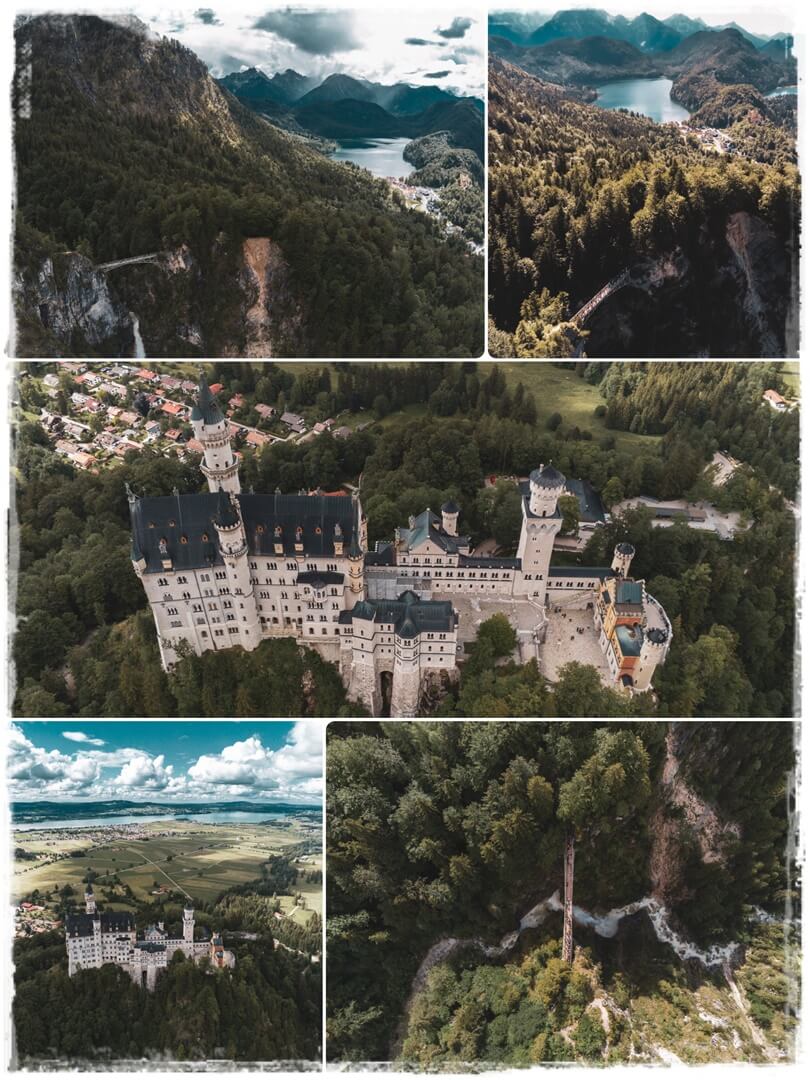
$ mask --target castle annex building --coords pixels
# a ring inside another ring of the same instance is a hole
[[[149,927],[139,936],[131,913],[117,911],[97,912],[92,885],[88,884],[85,894],[85,913],[68,915],[65,927],[69,977],[81,970],[112,963],[126,970],[137,984],[154,990],[158,974],[166,967],[177,950],[187,958],[199,962],[207,957],[214,968],[234,968],[235,955],[224,948],[221,937],[215,934],[207,940],[194,941],[195,919],[192,907],[183,909],[183,938],[170,938],[161,923]]]
[[[550,631],[572,611],[585,612],[605,678],[633,692],[647,690],[656,666],[666,658],[672,631],[664,610],[629,573],[634,552],[630,544],[618,545],[611,568],[550,567],[553,546],[563,521],[558,506],[567,479],[551,465],[538,468],[521,486],[523,517],[516,558],[473,555],[469,538],[458,533],[460,506],[447,501],[438,515],[427,509],[369,552],[366,519],[357,495],[242,493],[228,422],[203,378],[190,419],[204,451],[201,467],[210,492],[145,498],[129,492],[133,566],[144,586],[156,624],[163,666],[170,670],[187,647],[196,653],[238,645],[253,650],[265,637],[292,636],[338,665],[349,694],[378,715],[387,708],[392,716],[415,716],[424,695],[456,678],[464,641],[474,639],[478,624],[496,611],[505,611],[517,632],[521,660],[540,659]]]

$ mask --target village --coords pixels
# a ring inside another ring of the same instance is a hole
[[[200,456],[204,448],[194,439],[189,417],[197,382],[124,363],[95,368],[83,362],[65,361],[60,364],[61,375],[50,372],[37,381],[49,403],[41,408],[38,421],[58,453],[79,469],[97,473],[101,469],[125,458],[128,453],[149,449],[185,460]],[[351,428],[330,418],[309,425],[303,416],[262,403],[248,404],[243,394],[234,394],[227,403],[227,412],[236,445],[257,448],[276,442],[304,443],[327,431],[337,438],[346,438],[367,425],[362,423]],[[256,415],[256,426],[239,421],[235,416]],[[70,394],[63,389],[65,375],[69,377]],[[224,388],[216,382],[210,389],[217,394]],[[21,378],[34,379],[30,372],[21,372]]]
[[[408,208],[422,211],[435,217],[443,226],[446,236],[456,235],[464,241],[470,253],[482,257],[485,251],[484,243],[478,244],[464,237],[463,229],[449,221],[442,213],[438,190],[427,186],[412,186],[404,179],[390,176],[385,178],[392,189],[400,193]],[[458,178],[458,186],[465,189],[472,185],[472,181],[467,173],[462,172]]]

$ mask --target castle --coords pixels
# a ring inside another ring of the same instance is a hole
[[[85,893],[85,913],[67,915],[65,927],[69,977],[81,969],[98,968],[107,963],[113,963],[127,971],[136,983],[150,990],[154,989],[158,974],[166,967],[176,952],[180,951],[185,957],[200,962],[207,956],[214,968],[234,968],[235,955],[224,948],[221,937],[215,934],[205,941],[194,941],[195,912],[189,905],[183,910],[183,938],[169,938],[162,923],[148,927],[140,937],[136,933],[134,918],[130,912],[98,912],[92,885],[88,884]]]
[[[567,479],[551,465],[541,466],[521,485],[522,523],[516,558],[472,555],[469,538],[458,534],[459,505],[446,501],[439,516],[428,509],[369,552],[366,519],[357,495],[242,493],[238,457],[232,449],[229,425],[203,377],[190,419],[204,454],[201,469],[208,482],[209,493],[148,497],[128,491],[132,528],[132,564],[146,591],[155,622],[163,666],[170,670],[188,646],[196,653],[239,645],[251,651],[266,637],[292,636],[338,666],[350,697],[363,702],[373,715],[415,716],[423,699],[457,677],[459,655],[489,612],[505,611],[516,630],[521,660],[542,659],[550,631],[577,612],[584,613],[588,634],[598,645],[597,657],[605,679],[635,693],[648,689],[656,666],[665,660],[673,631],[663,609],[629,573],[634,551],[630,544],[618,544],[611,568],[550,567],[553,544],[563,522],[558,505]]]

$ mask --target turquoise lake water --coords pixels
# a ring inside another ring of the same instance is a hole
[[[331,155],[333,160],[353,162],[380,177],[404,178],[413,171],[413,166],[404,160],[402,152],[410,140],[406,138],[365,138],[340,140],[338,149]]]
[[[691,114],[685,108],[671,100],[670,95],[672,80],[664,78],[647,79],[643,78],[632,78],[613,81],[596,87],[598,98],[596,104],[604,108],[616,110],[624,109],[645,115],[659,123],[672,121],[687,120]]]

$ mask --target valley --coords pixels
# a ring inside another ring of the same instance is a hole
[[[561,12],[528,34],[526,25],[501,15],[490,31],[490,351],[497,356],[540,357],[704,357],[793,356],[797,351],[799,178],[796,169],[795,97],[785,91],[795,82],[795,62],[788,39],[755,42],[739,28],[682,27],[683,33],[646,15],[639,18],[651,34],[640,37],[629,23],[598,12]]]
[[[477,216],[452,189],[465,183],[461,170],[442,178],[439,215],[413,210],[383,178],[330,159],[337,142],[320,134],[325,128],[341,137],[417,139],[442,130],[460,151],[482,159],[483,119],[480,104],[428,86],[423,100],[415,86],[413,109],[397,119],[395,131],[358,125],[355,112],[391,115],[371,101],[325,100],[319,79],[306,95],[295,121],[275,123],[246,91],[242,100],[212,77],[196,54],[134,19],[120,24],[87,15],[27,17],[17,28],[18,53],[35,55],[31,113],[15,127],[18,182],[14,293],[17,322],[16,353],[23,356],[366,356],[479,355],[482,350],[482,261],[461,234]],[[355,318],[360,297],[365,317]]]

